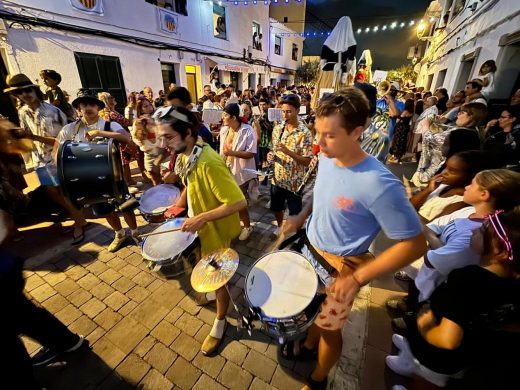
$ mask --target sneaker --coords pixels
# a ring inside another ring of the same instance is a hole
[[[79,334],[79,340],[71,347],[61,352],[45,347],[43,347],[31,358],[32,366],[40,366],[48,364],[52,361],[62,353],[67,353],[75,351],[81,347],[85,342],[85,337]]]
[[[241,241],[245,240],[249,238],[253,230],[253,227],[251,226],[249,227],[243,227],[241,230],[241,232],[238,239]]]
[[[394,278],[401,281],[409,282],[413,280],[405,271],[398,271],[394,273]]]
[[[115,252],[120,249],[127,239],[129,237],[125,234],[121,235],[118,235],[116,232],[114,239],[109,246],[107,250],[110,252]]]

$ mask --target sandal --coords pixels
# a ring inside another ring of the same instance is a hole
[[[309,376],[307,380],[307,386],[310,387],[311,390],[325,390],[327,387],[328,378],[323,379],[325,380],[319,381],[313,380],[311,376]]]
[[[301,339],[297,340],[292,340],[285,343],[281,345],[280,352],[282,357],[288,360],[303,361],[315,360],[317,357],[317,351],[308,349],[304,345],[306,339]],[[295,342],[298,342],[299,349],[299,353],[295,355],[294,350]]]
[[[81,233],[79,236],[75,237],[73,232],[73,239],[71,243],[71,245],[77,245],[83,242],[85,238],[85,230],[89,223],[87,222],[86,224],[81,227]]]

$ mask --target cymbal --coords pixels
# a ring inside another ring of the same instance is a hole
[[[193,288],[198,292],[204,293],[214,291],[223,286],[234,276],[239,264],[239,256],[237,252],[230,248],[226,248],[214,252],[201,259],[194,268],[191,275],[191,283]]]

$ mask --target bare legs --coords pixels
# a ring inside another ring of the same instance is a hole
[[[74,221],[74,232],[73,234],[75,238],[80,235],[82,231],[82,228],[87,222],[81,211],[75,208],[67,198],[63,194],[63,193],[59,187],[49,186],[45,186],[45,190],[47,194],[53,201],[61,206],[68,212],[70,216]]]
[[[250,226],[250,219],[248,209],[247,207],[246,207],[239,211],[240,220],[242,221],[245,228],[249,228]]]

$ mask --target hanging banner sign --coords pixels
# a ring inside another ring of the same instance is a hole
[[[72,7],[80,11],[101,16],[105,15],[104,14],[103,4],[103,0],[69,0]]]
[[[177,34],[178,20],[178,16],[177,14],[162,8],[157,7],[158,11],[160,30],[167,33],[172,34]]]

